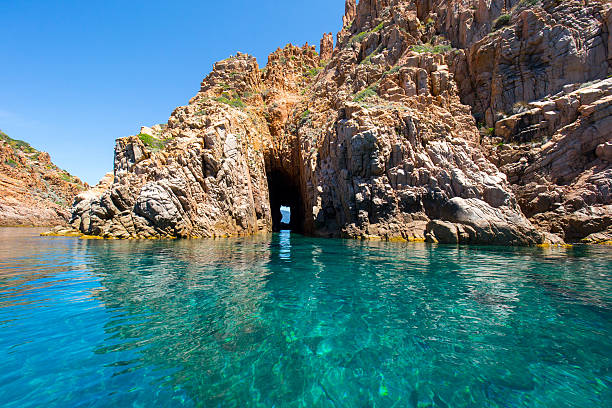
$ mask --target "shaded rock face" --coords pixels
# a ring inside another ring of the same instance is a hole
[[[566,87],[564,91],[548,98],[530,103],[520,112],[499,120],[496,124],[495,133],[500,143],[491,142],[486,146],[494,163],[508,175],[523,211],[540,229],[556,234],[569,241],[588,240],[600,240],[589,235],[609,230],[612,225],[612,161],[610,155],[612,144],[612,78],[577,87]]]
[[[4,133],[0,131],[0,226],[49,226],[61,224],[65,225],[70,218],[69,206],[77,194],[88,188],[86,184],[53,164],[48,153],[38,151],[25,142],[13,139]]]
[[[487,155],[508,177],[523,211],[539,229],[547,233],[553,233],[570,242],[581,240],[596,242],[611,238],[610,223],[610,161],[605,157],[606,146],[612,138],[609,77],[612,70],[610,35],[611,3],[604,1],[493,1],[487,2],[474,2],[472,6],[441,2],[426,12],[436,16],[436,26],[460,49],[449,63],[459,86],[462,101],[472,106],[472,112],[478,122],[491,129],[495,137],[482,139]],[[508,15],[507,23],[500,24],[502,15]],[[490,3],[490,7],[482,7],[484,3]]]
[[[343,17],[343,27],[347,27],[351,25],[355,19],[355,18],[357,14],[357,5],[356,0],[345,0],[345,14]]]
[[[331,34],[324,35],[319,56],[311,46],[297,47],[290,45],[271,54],[266,67],[260,70],[255,59],[242,53],[218,63],[189,104],[175,110],[166,125],[146,129],[139,135],[117,140],[114,176],[96,190],[78,196],[71,223],[83,233],[112,237],[214,237],[268,232],[280,228],[280,205],[291,206],[293,230],[319,236],[460,243],[528,244],[585,238],[584,233],[605,235],[610,204],[608,83],[604,80],[609,71],[609,11],[601,2],[591,2],[582,11],[571,1],[558,6],[494,0],[454,1],[346,0],[343,26],[334,49]],[[566,188],[552,204],[533,202],[532,191],[555,192],[561,187]],[[561,208],[568,217],[564,224],[553,225],[548,211]],[[569,84],[597,78],[597,83],[579,89]],[[489,122],[489,135],[478,129],[475,118]],[[590,194],[582,208],[574,199]],[[501,27],[497,20],[502,14],[511,14]],[[515,105],[523,97],[530,99],[517,109]]]
[[[558,1],[554,0],[531,1],[525,0],[486,0],[463,2],[440,0],[430,7],[421,7],[421,13],[425,13],[434,22],[436,29],[448,38],[453,46],[463,49],[453,60],[452,67],[459,84],[462,102],[471,105],[477,121],[492,127],[501,114],[510,112],[515,104],[533,101],[558,92],[567,84],[581,83],[606,77],[611,66],[609,46],[610,26],[609,20],[610,4],[604,0],[583,1],[579,0]]]

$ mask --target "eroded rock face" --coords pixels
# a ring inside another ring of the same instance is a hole
[[[294,103],[301,97],[299,88],[320,61],[313,47],[287,47],[271,55],[267,70],[261,72],[254,58],[241,54],[216,64],[212,72],[202,83],[201,91],[186,106],[175,109],[166,126],[153,135],[142,134],[118,140],[115,150],[115,166],[113,183],[104,192],[79,195],[73,216],[73,224],[81,233],[121,238],[150,237],[213,237],[251,234],[270,231],[272,227],[272,215],[265,168],[286,171],[295,167],[293,137],[284,134],[285,123]],[[275,88],[264,87],[264,80],[275,83]]]
[[[345,0],[345,14],[343,17],[343,27],[347,27],[352,24],[357,14],[357,4],[356,0]]]
[[[610,12],[603,3],[591,2],[580,10],[572,1],[559,5],[491,0],[458,1],[346,0],[343,24],[334,49],[331,34],[324,35],[319,56],[311,46],[288,46],[273,53],[262,71],[252,57],[242,54],[217,63],[190,104],[176,109],[165,127],[146,129],[139,135],[117,140],[114,177],[95,192],[80,195],[73,213],[73,225],[83,233],[112,237],[210,237],[268,232],[280,226],[280,205],[292,207],[292,228],[312,235],[372,239],[400,239],[452,243],[486,243],[522,245],[580,239],[597,233],[600,239],[610,224],[609,121],[608,44]],[[549,211],[563,207],[568,220],[553,225]],[[478,130],[474,117],[488,122],[497,139]],[[598,79],[597,83],[577,89],[586,79]],[[506,13],[511,15],[501,28],[497,19]],[[535,190],[545,194],[547,198],[530,197]]]
[[[481,18],[478,33],[457,39],[459,46],[466,48],[465,57],[467,61],[466,65],[458,64],[457,71],[468,70],[459,74],[466,79],[461,85],[462,100],[473,107],[473,112],[477,119],[492,128],[501,115],[512,111],[515,104],[534,101],[561,91],[565,85],[605,78],[610,69],[608,43],[609,29],[604,17],[609,11],[604,1],[551,1],[540,2],[513,1],[498,13],[493,13]],[[498,18],[503,15],[508,16],[508,23],[502,24]],[[481,35],[490,29],[494,30],[485,36]],[[503,1],[493,1],[492,4],[503,4]],[[493,6],[490,10],[499,9]]]
[[[195,98],[190,105],[176,109],[165,128],[158,135],[152,135],[158,143],[165,146],[159,151],[143,143],[146,137],[132,137],[118,140],[115,151],[115,168],[113,181],[109,188],[100,194],[77,197],[79,201],[73,214],[73,225],[86,234],[124,238],[133,237],[204,237],[245,234],[269,230],[270,214],[260,131],[267,131],[265,120],[208,97]],[[210,78],[215,90],[203,91],[203,95],[225,88],[222,73],[240,72],[233,79],[247,92],[255,91],[259,83],[259,71],[253,59],[240,56],[217,66]]]
[[[566,86],[565,91],[545,99],[533,102],[525,106],[522,111],[496,122],[494,141],[500,141],[496,146],[493,142],[488,146],[492,160],[509,177],[524,213],[543,230],[554,233],[571,242],[586,238],[593,233],[605,231],[612,225],[610,206],[612,198],[612,161],[610,155],[612,144],[612,78],[587,85]]]
[[[40,226],[65,225],[70,217],[70,206],[76,194],[88,188],[86,184],[53,164],[48,153],[38,151],[25,142],[12,139],[0,130],[0,226]]]
[[[474,116],[496,137],[483,137],[483,144],[493,162],[507,175],[523,211],[541,231],[555,234],[569,242],[581,240],[594,242],[612,238],[610,231],[610,161],[606,160],[605,147],[612,138],[612,128],[610,104],[610,81],[605,79],[612,73],[609,47],[611,3],[603,1],[537,2],[517,2],[500,11],[479,19],[475,27],[486,27],[488,20],[493,27],[498,16],[507,13],[509,21],[484,37],[481,30],[476,36],[461,40],[466,50],[462,50],[453,58],[451,65],[459,84],[462,101],[472,106]]]
[[[326,61],[330,60],[332,56],[333,52],[334,44],[333,33],[326,33],[321,40],[320,45],[320,56],[321,60]]]

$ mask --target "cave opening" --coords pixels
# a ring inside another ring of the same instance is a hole
[[[281,212],[282,216],[281,223],[281,230],[289,230],[290,228],[291,215],[291,211],[290,207],[282,206],[281,207]]]
[[[267,177],[269,192],[272,221],[272,228],[274,232],[279,232],[282,230],[289,230],[292,232],[303,233],[304,221],[304,210],[300,192],[299,184],[291,177],[283,171],[274,170],[267,173]],[[285,213],[285,219],[283,219],[283,210]],[[289,220],[286,219],[289,214]]]

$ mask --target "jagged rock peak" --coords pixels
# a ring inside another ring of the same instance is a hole
[[[333,35],[330,31],[330,33],[325,33],[322,38],[320,44],[320,58],[326,61],[331,59],[333,53],[334,45]]]
[[[345,13],[343,17],[343,27],[347,27],[353,22],[356,17],[357,13],[357,5],[356,0],[345,0]]]

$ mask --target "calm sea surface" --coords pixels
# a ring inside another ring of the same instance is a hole
[[[287,233],[244,239],[182,241],[89,241],[70,238],[40,238],[34,229],[0,229],[0,407],[13,407],[513,407],[612,407],[612,248],[577,247],[565,249],[436,246],[315,239]]]

